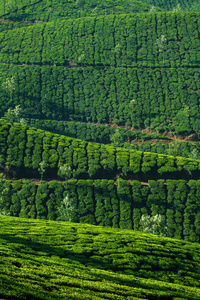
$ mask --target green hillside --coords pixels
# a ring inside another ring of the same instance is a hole
[[[128,231],[106,229],[89,225],[80,225],[73,223],[69,223],[45,221],[38,221],[0,216],[1,231],[0,236],[0,274],[0,295],[2,299],[78,299],[167,299],[192,300],[199,299],[200,295],[199,282],[200,246],[196,244]],[[181,276],[177,275],[179,270]]]
[[[96,1],[90,0],[1,0],[0,5],[0,299],[19,300],[103,299],[200,300],[200,179],[200,104],[200,5],[198,0],[146,0],[142,1],[130,0]],[[158,235],[143,234],[141,231]]]
[[[35,181],[21,181],[1,180],[0,189],[1,196],[0,213],[8,215],[56,220],[71,220],[79,222],[133,229],[139,229],[142,215],[154,216],[160,214],[164,216],[168,229],[168,236],[193,241],[199,241],[199,218],[200,214],[199,195],[199,178],[200,160],[188,159],[187,158],[126,149],[103,144],[93,143],[58,135],[28,127],[17,123],[11,124],[4,120],[0,120],[0,163],[1,170],[7,178],[13,178],[24,179],[31,178]],[[68,200],[67,204],[63,202],[66,196]],[[51,182],[41,181],[43,179]]]
[[[193,242],[200,242],[200,180],[191,180],[187,182],[186,180],[148,180],[148,182],[141,182],[137,180],[128,181],[118,178],[117,180],[99,179],[93,180],[73,179],[65,181],[56,181],[20,180],[0,180],[0,191],[1,195],[0,210],[1,215],[38,219],[44,219],[60,221],[68,221],[126,229],[143,230],[141,221],[143,217],[161,215],[164,222],[154,229],[149,227],[148,232],[185,240]]]
[[[55,0],[44,0],[40,1],[34,0],[9,0],[11,1],[2,0],[0,4],[0,16],[9,19],[16,21],[32,21],[40,20],[45,22],[55,20],[84,17],[88,16],[92,16],[127,13],[134,12],[132,13],[141,12],[150,12],[152,5],[135,0],[111,0],[113,1],[105,0],[102,1],[98,0],[97,1],[91,0],[77,0],[69,1],[65,0],[61,1]],[[157,7],[157,11],[160,11],[161,9]]]
[[[1,128],[0,126],[0,161],[2,168],[8,168],[9,172],[17,177],[26,176],[37,177],[40,172],[40,163],[44,165],[42,174],[48,176],[48,178],[55,178],[61,166],[66,165],[68,169],[66,173],[67,178],[77,177],[80,178],[107,178],[112,179],[120,176],[131,179],[140,178],[140,180],[149,178],[153,179],[168,178],[174,178],[179,179],[183,178],[198,179],[199,177],[200,160],[196,160],[182,157],[175,157],[173,156],[125,149],[102,144],[88,142],[59,135],[54,134],[40,130],[33,129],[18,123],[12,124],[0,119]]]
[[[170,13],[158,13],[156,14],[147,14],[108,16],[96,18],[85,18],[37,25],[1,32],[0,37],[1,44],[0,55],[1,87],[0,91],[1,117],[8,108],[20,104],[26,118],[69,120],[88,122],[95,122],[131,126],[138,129],[150,128],[159,132],[173,132],[177,134],[189,134],[200,131],[200,114],[198,102],[199,92],[199,14],[184,13],[180,14]],[[4,83],[14,77],[14,88],[12,95],[5,87]],[[156,43],[163,35],[167,38],[165,48],[162,52]]]
[[[200,11],[200,5],[198,0],[159,0],[143,0],[143,2],[154,6],[159,7],[166,10],[173,11],[181,12],[182,11],[191,11],[196,12]]]

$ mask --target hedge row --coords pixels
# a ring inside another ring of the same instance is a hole
[[[57,134],[66,135],[66,136],[76,138],[87,141],[91,141],[105,144],[113,142],[111,138],[119,132],[120,139],[117,143],[117,137],[115,143],[119,145],[120,147],[124,145],[124,143],[133,140],[142,140],[147,141],[152,139],[169,140],[169,137],[159,134],[148,134],[144,132],[138,131],[132,131],[128,129],[119,127],[112,127],[107,125],[103,125],[80,122],[50,120],[30,119],[27,118],[26,121],[29,126],[48,131],[50,131]],[[154,151],[148,151],[151,152],[156,152]]]
[[[102,144],[88,142],[54,134],[49,132],[31,128],[17,123],[12,124],[0,119],[0,162],[3,166],[7,165],[11,169],[15,170],[19,176],[25,176],[19,173],[30,171],[33,177],[33,173],[38,174],[38,169],[42,161],[45,167],[44,173],[51,177],[55,178],[60,166],[67,165],[70,170],[70,177],[84,176],[88,174],[90,177],[109,176],[113,178],[120,172],[128,176],[134,176],[134,174],[150,174],[151,178],[160,178],[164,174],[169,177],[170,176],[195,178],[199,176],[200,162],[199,160],[190,159],[182,157],[167,156],[167,155],[124,149]]]
[[[132,142],[131,145],[128,143],[124,144],[124,147],[128,149],[133,149],[144,152],[151,152],[170,155],[177,156],[183,156],[188,158],[199,159],[200,159],[200,143],[198,142],[188,142],[173,140],[175,141],[167,143],[157,142]]]
[[[45,66],[41,67],[37,66],[22,66],[1,64],[0,67],[0,114],[2,117],[8,108],[20,105],[23,110],[25,117],[30,117],[40,119],[68,120],[72,119],[77,121],[107,123],[114,122],[120,125],[128,125],[137,128],[149,127],[161,132],[164,131],[174,131],[179,134],[189,133],[195,131],[200,131],[200,112],[198,100],[200,93],[200,72],[198,68],[167,68],[161,69],[157,68],[153,69],[125,68],[102,68],[94,67],[79,68],[55,67]],[[15,89],[11,95],[8,90],[2,86],[10,77],[14,77],[14,85]]]
[[[152,180],[148,180],[148,185],[144,185],[140,182],[135,180],[130,183],[129,181],[118,179],[115,184],[113,180],[77,180],[73,179],[64,184],[56,181],[51,181],[48,183],[42,180],[40,185],[36,185],[28,180],[18,181],[1,180],[0,185],[1,198],[0,209],[0,214],[10,215],[18,217],[71,221],[106,226],[140,230],[140,220],[142,215],[155,215],[160,214],[164,216],[166,220],[168,236],[183,239],[200,242],[200,180],[195,181],[191,179],[188,183],[184,180],[160,180],[156,181]]]
[[[55,22],[51,22],[12,30],[0,33],[0,60],[5,63],[34,64],[40,64],[77,65],[94,65],[125,67],[170,67],[185,66],[199,67],[199,61],[200,45],[199,36],[200,28],[199,13],[184,13],[180,14],[172,13],[163,13],[153,14],[149,13],[147,14],[121,15],[117,16],[113,15],[94,18],[87,18]],[[163,35],[166,39],[166,43],[161,47],[157,46],[157,42]]]
[[[195,159],[200,159],[200,142],[192,142],[173,140],[175,141],[170,140],[167,136],[159,134],[148,134],[144,132],[138,131],[131,131],[130,129],[118,127],[114,127],[106,125],[102,125],[79,122],[50,120],[26,119],[28,125],[36,128],[45,130],[75,138],[78,138],[87,141],[102,143],[106,144],[111,143],[120,147],[124,147],[128,149],[133,149],[144,152],[151,152],[176,156],[182,156]],[[148,140],[155,140],[153,142]],[[159,140],[163,140],[162,142]]]

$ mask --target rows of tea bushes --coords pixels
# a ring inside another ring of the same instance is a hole
[[[199,59],[200,45],[199,36],[200,28],[199,14],[189,13],[180,14],[172,13],[163,13],[155,14],[147,13],[149,14],[123,15],[116,16],[112,15],[95,18],[86,18],[75,20],[70,19],[66,21],[44,23],[0,33],[0,58],[3,63],[37,64],[46,64],[73,65],[75,64],[96,66],[94,65],[125,67],[176,67],[180,66],[189,67],[199,67]],[[166,39],[162,48],[157,45],[157,40],[159,41],[163,35]]]
[[[10,215],[17,217],[71,221],[113,227],[139,230],[141,228],[140,220],[143,215],[156,215],[160,214],[165,217],[167,228],[167,235],[179,239],[183,239],[199,243],[200,239],[200,180],[195,181],[191,179],[188,183],[184,180],[157,180],[159,181],[150,180],[144,185],[139,181],[135,180],[131,182],[121,179],[117,179],[117,181],[103,179],[101,180],[70,180],[64,183],[55,181],[46,182],[42,181],[38,186],[33,182],[26,180],[21,181],[17,180],[14,181],[1,179],[0,184],[1,198],[0,209],[0,214]]]
[[[135,130],[133,131],[127,128],[123,128],[114,126],[102,125],[89,123],[79,122],[50,120],[30,119],[26,119],[27,125],[40,129],[46,130],[55,133],[65,135],[70,137],[77,138],[84,140],[107,144],[107,143],[111,143],[120,147],[124,147],[128,149],[133,149],[144,152],[150,152],[170,155],[177,156],[182,156],[195,159],[200,159],[200,146],[199,142],[191,141],[193,142],[173,140],[168,137],[164,135],[158,134],[148,134],[144,132]],[[155,140],[153,142],[148,140]]]
[[[101,0],[91,1],[87,0],[83,1],[69,1],[65,0],[61,1],[55,0],[48,1],[26,0],[13,0],[9,6],[9,2],[3,0],[0,4],[0,16],[14,20],[21,21],[33,21],[37,20],[46,21],[66,19],[73,18],[77,18],[89,16],[95,16],[113,14],[129,13],[146,12],[150,11],[151,7],[148,3],[144,3],[141,1],[136,0],[132,0],[124,1],[126,0],[112,1]],[[161,10],[160,8],[157,8],[157,12]]]
[[[122,127],[94,124],[90,123],[66,121],[49,120],[43,119],[44,120],[36,119],[26,119],[27,125],[40,129],[63,135],[88,141],[92,141],[106,144],[112,142],[112,138],[116,133],[120,136],[118,144],[121,147],[126,142],[133,140],[140,140],[147,141],[153,139],[157,139],[166,141],[171,139],[166,136],[159,134],[148,134],[144,132],[138,131],[132,131],[127,128],[120,128]],[[117,144],[117,137],[115,142]],[[154,151],[147,151],[150,152],[156,152]]]
[[[161,0],[143,0],[144,3],[148,3],[148,4],[162,8],[167,10],[179,12],[186,11],[192,11],[196,12],[199,11],[200,7],[196,4],[198,4],[198,1],[194,0],[167,0],[169,1]]]
[[[30,26],[30,24],[28,23],[14,22],[9,20],[8,22],[2,20],[1,22],[0,20],[0,32],[15,29],[13,28],[18,28],[26,26]],[[0,4],[1,6],[1,2]]]
[[[107,123],[112,122],[123,125],[125,124],[137,128],[151,127],[158,131],[174,131],[179,134],[189,133],[196,131],[200,131],[200,112],[198,100],[200,92],[200,72],[198,68],[166,68],[162,69],[118,68],[111,67],[107,68],[94,67],[76,68],[71,68],[55,66],[24,66],[1,64],[0,67],[1,74],[0,79],[0,111],[1,117],[11,107],[18,105],[22,108],[25,117],[29,117],[43,119],[68,120],[72,119],[78,121]],[[14,77],[14,89],[11,94],[6,88],[4,83]],[[37,52],[39,57],[41,53]],[[15,55],[18,56],[17,50]],[[15,54],[12,53],[13,58]]]
[[[131,150],[121,148],[117,148],[113,146],[89,142],[55,134],[37,129],[33,129],[18,123],[11,124],[2,119],[0,122],[0,162],[2,166],[6,166],[17,173],[17,176],[25,176],[19,173],[23,172],[37,175],[40,170],[41,162],[44,164],[42,174],[46,172],[48,176],[55,178],[59,168],[64,165],[68,166],[70,173],[67,178],[80,176],[101,177],[111,176],[113,178],[120,172],[126,176],[133,177],[137,175],[150,176],[153,178],[162,178],[161,176],[168,178],[198,178],[200,166],[200,161],[197,160],[154,153]]]
[[[174,140],[175,141],[167,143],[155,142],[147,142],[149,141],[143,142],[132,142],[131,145],[128,143],[124,144],[124,147],[128,149],[133,149],[144,152],[151,152],[170,155],[177,156],[182,156],[195,159],[200,159],[200,143],[198,142],[190,142]]]
[[[5,216],[0,216],[1,227],[0,244],[1,263],[0,267],[1,277],[0,294],[3,299],[29,299],[52,300],[57,299],[100,300],[105,299],[122,300],[133,299],[137,300],[148,299],[161,299],[198,300],[200,296],[199,282],[200,250],[200,245],[177,240],[149,235],[138,232],[108,228],[83,224],[16,218]],[[182,276],[177,276],[178,270]]]

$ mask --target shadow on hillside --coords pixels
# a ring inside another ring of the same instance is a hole
[[[118,284],[118,285],[127,286],[140,289],[144,289],[142,292],[143,296],[145,293],[145,289],[149,300],[154,300],[158,299],[167,300],[174,299],[175,296],[180,296],[180,290],[174,291],[173,289],[173,285],[171,290],[168,285],[167,286],[163,286],[161,280],[159,283],[159,278],[158,278],[154,280],[158,280],[158,282],[152,281],[148,282],[148,278],[147,279],[145,282],[141,282],[139,276],[134,274],[134,276],[138,276],[135,278],[130,278],[132,279],[124,278],[119,276],[116,278],[114,274],[114,276],[106,274],[105,273],[101,274],[98,273],[98,278],[102,278],[102,280],[109,281]],[[96,272],[90,271],[87,273],[94,276],[97,275]],[[187,299],[189,300],[193,300],[194,295],[189,296],[189,298],[187,294]],[[166,282],[168,283],[170,281],[164,281],[164,285]],[[184,291],[182,295],[183,297],[184,295]],[[149,278],[151,281],[152,279],[153,278]],[[143,276],[140,277],[143,279]]]
[[[141,262],[136,263],[131,269],[131,262],[128,261],[123,264],[125,265],[120,264],[119,266],[112,262],[112,258],[108,255],[100,255],[96,249],[86,240],[83,244],[77,242],[77,248],[78,252],[76,252],[76,249],[72,250],[65,249],[65,241],[60,238],[60,245],[56,246],[50,245],[52,236],[45,236],[47,243],[39,242],[31,240],[43,235],[38,230],[38,234],[30,235],[26,238],[10,235],[12,234],[0,234],[0,239],[4,240],[11,251],[16,251],[23,255],[31,255],[40,257],[44,255],[49,257],[54,256],[58,256],[56,257],[71,259],[72,261],[76,261],[84,265],[89,266],[95,267],[101,269],[124,272],[128,266],[129,274],[135,274],[135,272],[139,272],[140,274]],[[171,271],[175,272],[179,268],[184,269],[184,260],[182,264],[176,262],[167,269],[165,270],[166,272]],[[70,238],[67,242],[67,232],[65,238],[67,246],[70,240],[72,247],[76,241],[76,232],[73,239]],[[151,271],[152,271],[164,270],[157,266],[156,270],[155,269],[155,264],[152,260]],[[56,237],[56,231],[52,235]]]
[[[0,239],[5,240],[7,245],[11,251],[16,251],[23,255],[33,255],[40,257],[45,253],[45,256],[56,256],[62,258],[67,258],[85,265],[91,265],[94,267],[100,268],[104,267],[105,269],[112,270],[116,270],[116,266],[113,266],[111,262],[110,264],[108,259],[104,260],[104,263],[100,260],[95,259],[89,256],[93,256],[92,249],[89,252],[88,249],[78,253],[73,251],[67,250],[64,249],[63,245],[55,247],[45,243],[38,242],[32,241],[30,236],[26,238],[19,237],[11,235],[5,234],[0,234]],[[60,262],[56,260],[56,264]],[[38,231],[38,237],[40,234]],[[11,243],[10,247],[8,243]],[[80,244],[79,251],[81,247]],[[72,244],[74,243],[72,240]],[[38,265],[38,260],[37,263]]]

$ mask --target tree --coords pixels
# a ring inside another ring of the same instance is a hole
[[[97,16],[99,12],[99,8],[96,6],[92,11],[93,15],[96,16]]]
[[[12,98],[13,92],[15,89],[15,81],[13,75],[10,79],[6,78],[6,81],[2,83],[2,86],[4,90],[10,94],[10,102],[12,102]]]
[[[17,8],[14,1],[12,0],[7,0],[5,4],[5,0],[4,3],[4,14],[6,10],[9,14],[10,13],[16,9],[17,9]]]
[[[39,164],[39,168],[38,169],[39,173],[41,176],[41,181],[43,178],[43,176],[46,170],[46,162],[45,161],[41,161]]]
[[[181,3],[177,4],[177,6],[173,8],[173,10],[171,11],[176,12],[181,12],[182,10],[180,4]]]
[[[185,105],[177,112],[177,113],[173,120],[175,131],[176,134],[183,134],[192,132],[192,130],[190,124],[190,111],[189,106]]]
[[[140,222],[141,228],[144,233],[153,234],[163,236],[167,236],[167,228],[164,216],[163,216],[159,214],[156,215],[151,217],[148,215],[142,215]]]
[[[121,44],[118,43],[115,47],[114,50],[115,53],[119,55],[121,52],[121,48],[122,48]]]
[[[182,143],[178,140],[175,139],[174,142],[169,143],[169,146],[167,150],[166,151],[168,155],[177,156],[182,156],[183,152],[182,154]]]
[[[71,167],[66,164],[63,164],[65,165],[59,167],[58,174],[58,176],[65,179],[66,180],[71,177],[72,174]]]
[[[82,11],[84,10],[85,0],[76,0],[75,4],[80,10],[80,18],[82,15]]]
[[[152,6],[149,11],[151,13],[156,13],[157,12],[157,8],[154,6]]]
[[[194,148],[188,156],[189,158],[196,159],[200,159],[200,155],[198,150],[195,148]]]
[[[122,142],[123,144],[123,139],[120,133],[119,129],[118,127],[115,131],[115,133],[110,136],[110,140],[112,141],[114,146],[121,146]]]
[[[61,202],[61,204],[59,208],[58,207],[58,212],[60,216],[58,219],[60,220],[58,221],[63,221],[72,222],[73,220],[73,216],[76,211],[77,211],[76,209],[72,197],[71,199],[68,193]]]
[[[156,40],[156,44],[159,50],[159,52],[162,52],[163,54],[163,63],[165,62],[164,59],[164,53],[167,49],[167,40],[165,36],[166,35],[161,35],[161,37]]]
[[[24,125],[26,125],[26,120],[24,118],[20,118],[22,117],[22,108],[21,110],[20,105],[17,105],[13,110],[9,108],[5,113],[4,115],[4,119],[5,119],[11,122],[19,122]]]
[[[85,58],[85,54],[83,52],[78,58],[78,62],[81,63],[81,67],[82,65],[82,64]]]

